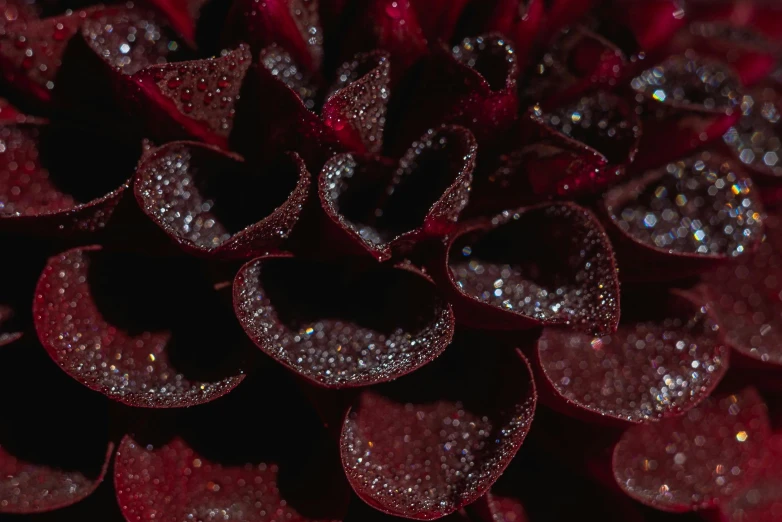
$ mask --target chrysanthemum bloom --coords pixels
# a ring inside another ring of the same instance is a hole
[[[531,522],[557,520],[654,521],[696,519],[742,522],[782,520],[782,336],[782,73],[782,11],[761,1],[588,0],[157,0],[94,5],[88,0],[0,0],[0,235],[3,247],[0,298],[0,520],[208,522],[355,522],[445,518],[453,522]]]

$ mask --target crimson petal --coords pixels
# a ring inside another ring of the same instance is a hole
[[[113,454],[113,444],[108,442],[106,405],[102,398],[93,396],[71,381],[55,366],[43,356],[43,351],[33,335],[20,342],[4,348],[0,356],[2,372],[0,390],[4,418],[0,434],[0,513],[30,514],[54,510],[76,503],[91,495],[104,479]],[[30,373],[19,368],[35,368],[37,385],[31,388],[28,381]]]
[[[769,439],[764,457],[760,463],[759,475],[744,490],[739,492],[728,502],[723,503],[720,507],[721,520],[725,522],[773,522],[779,518],[780,506],[782,506],[782,490],[780,486],[782,482],[781,468],[782,458],[782,436],[778,432]]]
[[[540,0],[498,0],[493,3],[493,11],[489,14],[485,29],[506,35],[512,40],[519,64],[520,70],[524,71],[532,55],[533,47],[539,37],[544,17],[544,2]]]
[[[69,375],[86,386],[124,404],[142,407],[160,408],[189,406],[211,401],[229,392],[243,380],[244,375],[235,365],[243,337],[230,322],[232,318],[216,306],[216,291],[199,283],[197,274],[178,260],[166,262],[106,253],[98,246],[71,250],[50,259],[39,281],[34,302],[34,313],[38,335],[49,354]],[[183,311],[163,304],[176,299]],[[196,326],[213,325],[206,330],[213,333],[204,337],[204,331]],[[184,305],[202,302],[197,309]]]
[[[436,358],[450,342],[453,334],[453,315],[449,305],[439,297],[433,284],[424,275],[409,267],[372,266],[369,270],[279,257],[266,257],[249,262],[238,272],[234,286],[235,311],[246,333],[264,352],[305,378],[323,386],[337,388],[368,385],[395,379],[418,368]],[[382,297],[383,312],[353,298],[357,293],[368,292]]]
[[[235,46],[243,42],[249,43],[254,55],[269,45],[277,44],[292,56],[295,62],[300,64],[310,73],[320,70],[323,54],[323,36],[318,13],[318,0],[266,0],[260,3],[253,0],[241,0],[233,3],[224,30],[224,43],[230,46]]]
[[[636,2],[632,0],[615,0],[612,4],[608,14],[612,23],[628,28],[639,51],[644,52],[647,56],[657,50],[666,46],[674,34],[685,22],[685,10],[680,0],[663,0],[648,2]]]
[[[129,76],[127,86],[131,92],[128,96],[135,101],[134,114],[140,114],[144,120],[144,135],[159,143],[192,137],[226,148],[233,123],[234,108],[242,82],[251,62],[250,49],[241,44],[237,49],[226,53],[218,58],[149,66]]]
[[[432,272],[452,302],[458,320],[479,328],[529,328],[542,325],[564,324],[602,333],[614,332],[619,318],[619,287],[611,246],[602,228],[591,212],[572,203],[547,204],[505,212],[488,222],[468,227],[449,237],[443,246],[443,255],[432,268]]]
[[[0,122],[0,138],[4,144],[0,152],[0,229],[48,235],[62,235],[79,232],[91,232],[104,227],[128,188],[133,166],[140,152],[140,142],[135,148],[127,143],[116,143],[98,129],[84,128],[52,124],[39,120],[29,119],[23,123]],[[83,148],[85,142],[90,144],[89,154],[73,154]]]
[[[24,119],[24,115],[20,113],[18,109],[17,109],[6,100],[1,98],[0,99],[0,121],[19,121],[20,119]]]
[[[741,84],[735,73],[723,64],[703,58],[689,56],[675,55],[655,67],[646,70],[632,80],[631,87],[636,93],[637,102],[644,104],[645,112],[643,119],[644,133],[636,163],[638,170],[651,168],[676,160],[698,148],[722,136],[740,118]]]
[[[681,512],[713,507],[741,489],[752,477],[752,460],[758,457],[770,432],[765,404],[754,389],[747,389],[738,394],[719,399],[711,398],[683,416],[666,419],[658,423],[648,423],[635,426],[625,432],[614,450],[612,466],[616,482],[628,495],[643,503],[664,511]]]
[[[520,352],[492,347],[476,358],[473,343],[485,343],[485,338],[457,337],[444,355],[430,365],[393,383],[372,387],[362,392],[343,423],[341,437],[341,457],[350,483],[362,500],[388,514],[423,520],[445,516],[478,499],[501,474],[521,445],[529,429],[536,403],[536,393],[528,364]]]
[[[319,180],[319,195],[324,211],[343,237],[355,244],[359,250],[368,253],[380,261],[390,258],[394,249],[405,249],[412,243],[430,237],[440,237],[452,230],[459,215],[466,205],[475,161],[477,146],[471,132],[456,126],[445,126],[435,130],[430,130],[415,143],[401,159],[395,170],[383,159],[345,154],[333,157],[324,167]]]
[[[469,0],[412,0],[412,5],[415,10],[419,22],[425,36],[431,42],[440,40],[446,42],[450,40],[456,27],[458,20]]]
[[[718,326],[711,317],[709,309],[696,304],[683,294],[673,292],[664,298],[652,301],[646,293],[633,311],[628,309],[628,300],[624,297],[622,319],[616,332],[607,336],[596,337],[563,329],[547,328],[539,339],[537,349],[538,359],[548,384],[560,399],[577,408],[609,418],[636,423],[678,415],[696,406],[709,395],[727,370],[728,350],[721,341]]]
[[[276,247],[288,236],[297,221],[308,192],[310,176],[302,160],[295,154],[287,155],[267,173],[250,172],[241,158],[211,146],[192,142],[172,142],[145,155],[138,167],[134,189],[139,203],[146,214],[181,247],[186,251],[205,256],[236,259],[247,259]]]
[[[337,84],[332,95],[325,101],[321,115],[324,123],[336,133],[342,143],[351,150],[376,154],[382,150],[386,110],[389,97],[389,58],[384,52],[375,52],[357,54],[353,61],[343,64],[337,71]]]
[[[210,1],[208,0],[150,0],[151,3],[167,17],[175,31],[186,39],[189,44],[193,45],[196,38],[196,25],[200,16],[201,8]]]
[[[763,209],[751,180],[729,162],[709,153],[703,153],[652,171],[607,193],[603,201],[623,277],[634,279],[676,278],[696,273],[706,267],[726,261],[753,250],[763,237]]]

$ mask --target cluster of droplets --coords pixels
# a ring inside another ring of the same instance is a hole
[[[724,142],[730,147],[741,162],[751,167],[776,176],[782,176],[782,156],[780,136],[780,113],[775,94],[769,90],[769,92],[761,92],[757,96],[745,95],[741,102],[742,116],[738,123],[729,129],[723,137]]]
[[[170,148],[164,153],[159,153],[145,163],[146,175],[140,177],[137,190],[142,195],[146,211],[151,214],[161,227],[176,237],[181,238],[203,248],[211,249],[219,246],[231,238],[231,234],[211,211],[215,202],[201,195],[195,181],[198,167],[193,164],[191,153],[185,145],[175,148]]]
[[[486,487],[497,467],[506,465],[513,454],[518,432],[528,430],[533,406],[528,402],[517,404],[514,410],[502,416],[488,416],[472,413],[459,401],[437,401],[426,404],[399,403],[371,391],[361,394],[360,404],[350,413],[343,426],[341,449],[345,469],[354,485],[386,509],[400,513],[449,513],[458,508],[465,498],[478,497]]]
[[[615,317],[618,298],[612,284],[612,260],[605,255],[605,241],[598,229],[583,216],[568,207],[553,206],[543,210],[541,218],[573,220],[573,226],[577,233],[573,233],[567,255],[569,266],[568,273],[558,273],[552,278],[544,263],[533,259],[515,259],[505,263],[494,257],[489,260],[483,257],[481,240],[487,236],[478,235],[471,241],[459,243],[460,251],[450,251],[449,266],[452,279],[462,293],[498,308],[543,321],[591,327],[603,324]],[[531,218],[520,213],[505,212],[493,222],[500,227],[513,227],[517,221]]]
[[[82,33],[89,46],[106,62],[126,75],[134,74],[147,66],[167,63],[180,48],[179,42],[169,36],[165,25],[154,12],[135,8],[132,3],[127,3],[127,8],[115,14],[107,14],[86,20],[82,27]]]
[[[740,105],[742,96],[740,79],[733,72],[719,62],[712,62],[693,56],[677,55],[669,58],[660,64],[643,72],[631,81],[631,86],[635,91],[639,102],[650,99],[657,103],[685,108],[705,109],[716,112],[730,113]]]
[[[161,92],[175,103],[178,109],[183,113],[194,119],[205,121],[217,133],[227,136],[230,132],[235,112],[234,105],[238,99],[242,80],[251,62],[250,49],[242,45],[237,50],[230,52],[219,58],[202,61],[184,62],[178,63],[176,67],[158,66],[153,70],[154,78]]]
[[[316,91],[312,84],[310,76],[294,61],[290,54],[277,45],[272,45],[263,49],[260,54],[260,64],[275,77],[281,81],[298,95],[301,99],[306,107],[311,110],[315,109],[315,103]]]
[[[60,191],[49,178],[49,172],[39,164],[38,140],[40,135],[40,127],[36,124],[5,124],[0,127],[0,216],[20,216],[61,211],[72,207],[77,204],[73,197]]]
[[[538,344],[539,356],[546,375],[557,391],[566,399],[594,412],[636,422],[674,414],[695,405],[707,396],[725,370],[725,357],[727,350],[719,341],[717,325],[701,310],[688,319],[668,318],[663,320],[620,324],[616,333],[600,337],[557,329],[547,329]]]
[[[729,42],[735,46],[748,47],[762,49],[767,49],[769,45],[768,39],[758,32],[750,27],[740,25],[712,22],[699,21],[691,23],[688,29],[692,35],[708,39],[711,41],[720,41]]]
[[[292,18],[307,45],[315,63],[321,63],[323,54],[323,36],[320,27],[318,8],[318,2],[315,0],[293,0],[288,3]]]
[[[42,329],[38,334],[55,361],[69,374],[87,386],[123,403],[144,406],[164,407],[204,402],[227,393],[241,381],[241,377],[229,377],[216,383],[196,382],[189,380],[171,366],[166,350],[172,334],[167,331],[146,331],[133,335],[106,322],[92,295],[92,289],[88,277],[91,261],[90,252],[82,250],[71,250],[49,261],[38,287],[40,295],[35,308],[41,316]]]
[[[620,110],[618,100],[603,92],[583,97],[572,105],[565,106],[549,111],[544,111],[538,104],[532,108],[532,117],[540,123],[595,150],[613,162],[627,161],[635,141],[640,135],[640,127],[629,120],[627,115]],[[618,142],[620,150],[614,150]]]
[[[763,237],[762,209],[751,180],[737,172],[729,163],[720,162],[705,155],[672,163],[660,170],[648,174],[648,183],[623,195],[628,200],[608,205],[611,218],[623,231],[642,243],[671,252],[688,254],[737,256],[747,251]]]
[[[757,457],[768,429],[764,405],[755,391],[745,390],[741,394],[728,396],[720,400],[709,398],[700,406],[689,411],[685,415],[635,426],[624,433],[614,452],[613,465],[615,479],[621,488],[633,497],[657,507],[674,511],[681,511],[713,506],[717,499],[729,497],[745,482],[751,470],[752,460]]]
[[[349,318],[324,318],[306,322],[299,320],[287,323],[280,320],[274,304],[263,287],[262,277],[263,263],[258,261],[244,270],[237,307],[242,323],[256,342],[269,354],[307,377],[329,386],[357,385],[382,381],[419,367],[433,358],[450,340],[452,316],[446,304],[438,298],[432,298],[431,317],[415,328],[397,327],[392,332],[384,332],[358,324]]]

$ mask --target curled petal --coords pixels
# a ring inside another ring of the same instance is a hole
[[[563,329],[546,328],[537,344],[538,359],[548,383],[559,397],[580,410],[586,410],[602,416],[635,423],[678,415],[696,406],[708,396],[721,379],[727,369],[728,350],[721,340],[718,328],[707,307],[701,307],[682,294],[672,293],[665,298],[650,302],[648,294],[643,296],[643,304],[629,311],[628,300],[623,299],[622,319],[616,332],[606,336],[596,337]],[[657,370],[665,368],[664,376]]]
[[[540,35],[544,17],[544,2],[540,0],[496,0],[491,7],[488,1],[484,8],[491,8],[484,29],[497,32],[506,35],[512,40],[521,71],[525,69],[532,54],[533,47]]]
[[[171,426],[150,426],[149,435],[144,429],[123,439],[118,449],[114,470],[114,482],[118,502],[127,521],[138,522],[153,518],[166,521],[207,520],[218,516],[248,522],[288,521],[293,522],[334,522],[343,520],[349,489],[341,475],[333,441],[327,439],[325,431],[292,384],[276,375],[267,373],[268,384],[249,381],[232,395],[216,403],[179,412]],[[288,418],[279,428],[271,430],[268,424],[247,413],[255,411],[270,419]]]
[[[3,421],[0,427],[0,513],[32,514],[59,509],[79,502],[92,494],[103,481],[113,454],[114,445],[108,441],[107,425],[108,419],[105,404],[100,398],[84,395],[89,393],[68,379],[60,370],[40,356],[44,352],[31,335],[24,340],[2,349],[2,376],[0,390],[2,394]],[[35,368],[36,387],[29,386],[30,373],[19,368]]]
[[[226,148],[227,140],[233,125],[234,108],[242,82],[252,60],[248,47],[240,45],[236,50],[229,52],[218,58],[149,66],[129,76],[127,85],[136,106],[133,112],[145,120],[145,135],[158,142],[164,142],[192,137]]]
[[[703,58],[677,55],[669,58],[661,64],[645,71],[631,81],[631,86],[636,94],[636,100],[644,105],[645,111],[643,119],[644,133],[636,163],[638,169],[645,169],[661,165],[669,161],[673,161],[722,136],[740,117],[740,105],[742,97],[740,80],[733,71],[723,64]]]
[[[367,385],[392,380],[414,370],[436,358],[450,342],[453,334],[453,315],[449,305],[438,296],[435,286],[426,277],[410,268],[377,266],[364,270],[344,266],[276,257],[255,259],[243,267],[237,275],[234,287],[234,305],[241,324],[252,340],[266,353],[305,378],[323,386],[337,388]],[[382,296],[383,312],[354,297],[361,292]]]
[[[160,408],[189,406],[211,401],[229,392],[241,382],[245,375],[238,369],[241,333],[231,329],[231,318],[216,307],[216,294],[213,288],[200,285],[198,275],[175,260],[168,266],[161,261],[105,253],[98,247],[86,247],[68,251],[50,259],[38,283],[34,305],[34,315],[39,338],[53,360],[72,377],[86,386],[124,404],[142,407]],[[169,306],[153,306],[174,299],[183,303],[202,303],[196,309],[188,305],[180,316]],[[212,325],[205,336],[203,325]],[[177,276],[173,278],[165,271],[171,269]]]
[[[648,172],[639,178],[606,193],[603,204],[609,220],[623,276],[634,279],[674,278],[696,272],[707,266],[728,260],[754,250],[763,237],[762,207],[752,181],[730,163],[710,153],[703,153]]]
[[[767,221],[767,237],[754,254],[740,258],[736,264],[722,266],[702,275],[703,291],[723,328],[726,341],[732,348],[745,356],[763,363],[782,365],[782,325],[778,322],[782,314],[782,302],[779,297],[782,290],[782,264],[780,254],[779,217],[770,217]]]
[[[87,10],[69,11],[65,15],[37,20],[24,20],[8,26],[0,39],[0,65],[5,80],[21,94],[35,101],[42,102],[50,101],[58,71],[62,63],[62,56],[68,42],[79,30],[85,20],[97,16],[101,11],[100,7]]]
[[[712,507],[728,498],[752,478],[752,462],[760,453],[770,432],[765,404],[754,389],[746,389],[740,393],[719,399],[711,398],[683,416],[666,419],[658,423],[650,423],[634,426],[624,433],[614,450],[612,463],[615,480],[621,489],[640,502],[665,511],[680,512]]]
[[[269,0],[259,3],[254,0],[241,0],[233,3],[224,30],[224,43],[233,46],[243,42],[249,43],[253,54],[257,54],[264,48],[275,43],[292,56],[295,62],[301,64],[307,72],[319,71],[323,56],[323,34],[320,24],[318,10],[318,0]]]
[[[278,246],[288,236],[298,219],[309,188],[310,176],[302,160],[295,154],[287,155],[267,173],[250,172],[240,157],[222,151],[212,146],[191,142],[172,142],[149,153],[140,162],[134,187],[137,200],[146,214],[184,250],[205,256],[238,259],[246,259],[263,253]]]
[[[333,157],[324,167],[319,179],[319,196],[324,210],[341,235],[356,245],[361,250],[381,261],[391,257],[393,249],[404,248],[413,242],[430,237],[441,237],[454,228],[456,221],[467,202],[477,148],[473,135],[463,127],[445,126],[439,129],[428,131],[401,159],[396,170],[382,159],[344,154]]]
[[[0,229],[48,235],[62,235],[78,232],[90,232],[104,227],[128,188],[134,165],[140,152],[140,142],[135,147],[128,143],[117,142],[97,129],[74,127],[30,119],[22,123],[0,122],[0,138],[4,144],[0,152]],[[89,154],[75,154],[84,148],[86,142],[90,144]]]
[[[340,443],[342,460],[349,481],[362,500],[388,514],[423,520],[445,516],[478,499],[501,474],[521,445],[529,429],[536,403],[536,393],[527,362],[519,351],[503,350],[497,347],[482,351],[481,357],[474,357],[473,344],[479,340],[459,336],[440,359],[422,369],[393,383],[378,386],[362,391],[343,423]]]
[[[476,327],[506,329],[529,328],[534,326],[563,324],[607,334],[615,329],[619,318],[619,288],[611,246],[602,228],[591,212],[573,204],[563,203],[541,205],[504,213],[485,223],[465,228],[448,238],[443,247],[443,255],[431,270],[451,300],[458,319]]]
[[[342,143],[351,150],[376,154],[381,151],[383,143],[383,132],[386,116],[386,108],[389,97],[389,60],[385,53],[376,51],[357,55],[353,61],[343,64],[337,71],[338,82],[335,91],[325,102],[322,111],[322,118],[325,124],[335,132]]]

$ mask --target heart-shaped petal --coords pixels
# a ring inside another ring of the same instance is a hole
[[[0,388],[4,418],[0,432],[0,513],[30,514],[54,510],[79,502],[93,493],[103,480],[113,455],[113,444],[108,441],[108,419],[105,401],[100,397],[96,397],[71,381],[43,355],[43,351],[33,335],[0,351]],[[30,386],[31,370],[35,374],[36,386]]]
[[[521,329],[544,325],[563,324],[607,334],[615,329],[619,318],[619,287],[611,246],[605,233],[592,213],[574,204],[557,202],[506,212],[485,223],[465,228],[450,237],[443,245],[443,255],[431,269],[434,276],[452,302],[458,320],[479,328]]]
[[[754,389],[747,389],[739,394],[718,399],[712,398],[683,416],[666,419],[660,422],[637,425],[625,432],[615,448],[612,461],[615,480],[621,489],[640,502],[665,511],[680,512],[712,507],[741,489],[752,477],[752,462],[760,453],[770,433],[765,404]]]
[[[233,126],[234,107],[237,100],[242,82],[251,62],[249,47],[241,45],[236,49],[226,53],[219,58],[148,66],[128,77],[128,89],[136,107],[133,112],[145,119],[144,135],[160,143],[179,139],[196,138],[227,149],[228,138]]]
[[[249,43],[254,55],[271,44],[277,44],[292,56],[296,63],[300,64],[310,73],[315,72],[320,68],[323,57],[323,32],[320,26],[318,10],[318,0],[267,0],[261,3],[251,0],[241,0],[233,3],[223,31],[224,44],[234,47],[243,42]]]
[[[393,249],[403,249],[413,242],[429,237],[439,237],[450,231],[467,203],[477,147],[472,134],[462,127],[445,126],[435,130],[430,130],[407,151],[395,170],[383,159],[346,154],[333,157],[324,167],[319,180],[319,193],[323,209],[342,235],[378,260],[390,259]]]
[[[656,300],[645,294],[636,298],[640,303],[629,303],[627,298],[623,299],[622,319],[615,333],[601,337],[555,328],[546,328],[538,342],[537,351],[543,374],[558,397],[580,410],[586,410],[601,416],[635,423],[678,415],[696,406],[709,395],[727,370],[728,350],[721,340],[718,327],[707,308],[694,303],[686,296],[676,293]]]
[[[613,236],[623,277],[637,279],[675,278],[697,272],[707,266],[731,259],[754,250],[763,237],[763,209],[752,181],[732,164],[713,154],[706,152],[648,172],[639,178],[614,189],[605,195],[604,204]]]
[[[0,229],[51,235],[64,235],[77,232],[92,232],[105,226],[126,190],[140,151],[140,143],[135,146],[129,143],[117,142],[97,128],[83,128],[30,119],[20,123],[0,121]],[[89,154],[74,154],[85,147],[85,143],[89,143]]]
[[[636,93],[636,100],[646,108],[642,119],[644,132],[636,162],[637,169],[642,170],[659,166],[678,159],[722,136],[740,117],[740,105],[742,97],[740,80],[734,72],[722,63],[688,54],[672,56],[662,63],[641,73],[631,81],[631,87]]]
[[[249,336],[264,352],[305,378],[323,386],[337,388],[368,385],[395,379],[418,368],[436,358],[450,342],[453,334],[453,315],[449,305],[438,296],[435,286],[422,274],[411,268],[373,265],[365,270],[355,267],[276,257],[255,259],[240,270],[234,283],[234,306],[240,322]],[[354,295],[368,292],[381,296],[382,310],[355,299]]]
[[[184,250],[200,255],[220,258],[247,259],[275,248],[288,236],[298,219],[308,191],[310,176],[302,160],[295,154],[287,155],[267,172],[251,172],[240,157],[225,152],[215,147],[192,142],[172,142],[145,155],[138,167],[134,188],[136,196],[144,212]]]
[[[341,438],[342,463],[352,487],[366,503],[389,514],[422,520],[438,518],[454,512],[482,496],[506,467],[522,443],[529,429],[536,402],[536,394],[527,363],[520,352],[492,347],[476,357],[473,343],[482,342],[475,338],[458,336],[444,355],[430,365],[393,383],[372,387],[362,392],[343,423]]]
[[[231,314],[218,306],[216,290],[201,282],[195,268],[178,260],[148,259],[104,252],[98,247],[86,247],[68,251],[50,259],[38,283],[34,305],[34,314],[38,336],[53,360],[72,377],[86,386],[124,404],[142,407],[160,408],[189,406],[214,400],[235,388],[245,377],[239,368],[243,337],[232,322]],[[204,332],[203,325],[211,325]]]

